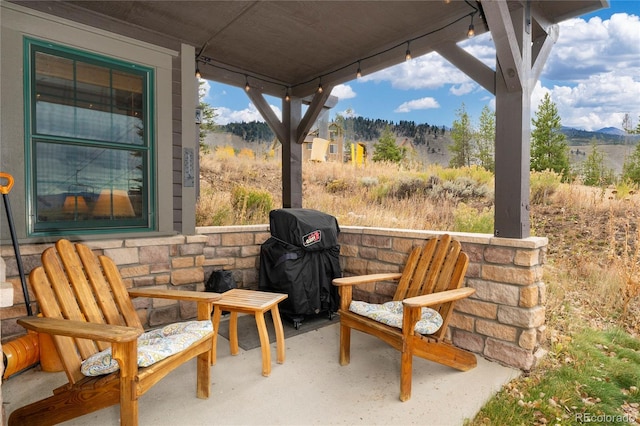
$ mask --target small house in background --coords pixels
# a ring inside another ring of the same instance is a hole
[[[303,143],[302,157],[303,161],[328,162],[344,162],[344,131],[337,123],[333,122],[329,124],[325,121],[323,122],[320,117],[317,122],[318,127],[306,137]]]

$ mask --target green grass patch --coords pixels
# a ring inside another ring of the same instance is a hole
[[[483,407],[474,420],[466,425],[532,425],[626,424],[635,422],[640,416],[639,408],[640,404],[640,341],[619,329],[604,331],[585,329],[564,343],[556,343],[545,361],[549,365],[539,369],[541,373],[535,373],[512,381]]]

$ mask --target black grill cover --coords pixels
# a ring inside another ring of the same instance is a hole
[[[290,208],[273,210],[270,213],[270,228],[272,236],[285,242],[303,248],[308,251],[323,250],[332,248],[338,245],[339,226],[336,217],[312,209]]]
[[[339,296],[337,288],[332,285],[332,280],[342,276],[339,260],[340,248],[337,242],[339,227],[335,217],[311,209],[280,209],[270,211],[271,238],[261,245],[259,276],[259,290],[289,294],[287,298],[278,307],[285,314],[291,316],[317,314],[324,311],[335,312],[339,306]]]

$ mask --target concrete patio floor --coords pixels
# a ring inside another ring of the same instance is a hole
[[[338,362],[339,325],[335,324],[286,339],[286,360],[284,364],[275,364],[275,343],[271,344],[273,365],[270,377],[261,376],[261,348],[240,352],[236,357],[229,354],[228,340],[219,337],[217,351],[218,362],[212,369],[212,392],[208,401],[195,398],[195,361],[191,361],[174,371],[142,397],[139,404],[140,425],[410,425],[462,425],[465,418],[473,418],[486,401],[506,383],[519,375],[520,371],[478,357],[478,367],[465,373],[420,359],[414,358],[412,399],[404,403],[399,401],[399,374],[400,354],[381,341],[357,331],[352,332],[351,365],[341,367]],[[46,373],[35,367],[2,383],[2,393],[7,416],[16,408],[49,395],[52,389],[67,382],[64,373]],[[69,421],[66,425],[117,425],[119,421],[119,405]]]

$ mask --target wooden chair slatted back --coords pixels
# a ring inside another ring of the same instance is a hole
[[[42,313],[46,317],[84,321],[102,324],[125,325],[142,329],[141,322],[129,297],[116,265],[107,256],[96,256],[89,247],[82,244],[73,244],[66,240],[59,240],[54,247],[45,250],[42,256],[43,266],[35,269],[29,276]],[[80,365],[83,360],[99,351],[109,347],[108,343],[53,335],[55,344],[68,376],[70,383],[74,383],[84,377],[80,371]]]
[[[468,256],[461,249],[461,244],[446,234],[440,237],[428,240],[422,247],[417,247],[412,250],[407,261],[397,288],[393,300],[401,300],[412,297],[459,288],[463,282],[468,262]],[[444,319],[448,313],[452,303],[447,303],[440,306],[431,307],[440,312]]]
[[[118,269],[112,259],[106,256],[99,256],[100,265],[112,292],[113,299],[117,307],[116,312],[120,312],[119,313],[126,326],[143,329],[143,326],[127,291]]]
[[[36,296],[41,313],[48,318],[64,319],[65,318],[57,302],[57,298],[47,276],[43,267],[40,266],[32,270],[29,275],[29,279],[32,288]],[[81,364],[83,360],[80,356],[74,339],[70,337],[54,335],[52,337],[62,364],[70,384],[76,383],[84,377],[80,371]]]
[[[406,298],[410,287],[413,283],[414,274],[419,264],[422,250],[420,247],[416,247],[411,251],[407,260],[401,277],[398,283],[393,299],[395,301],[400,301]],[[433,243],[430,241],[426,244],[435,246],[435,242]]]

